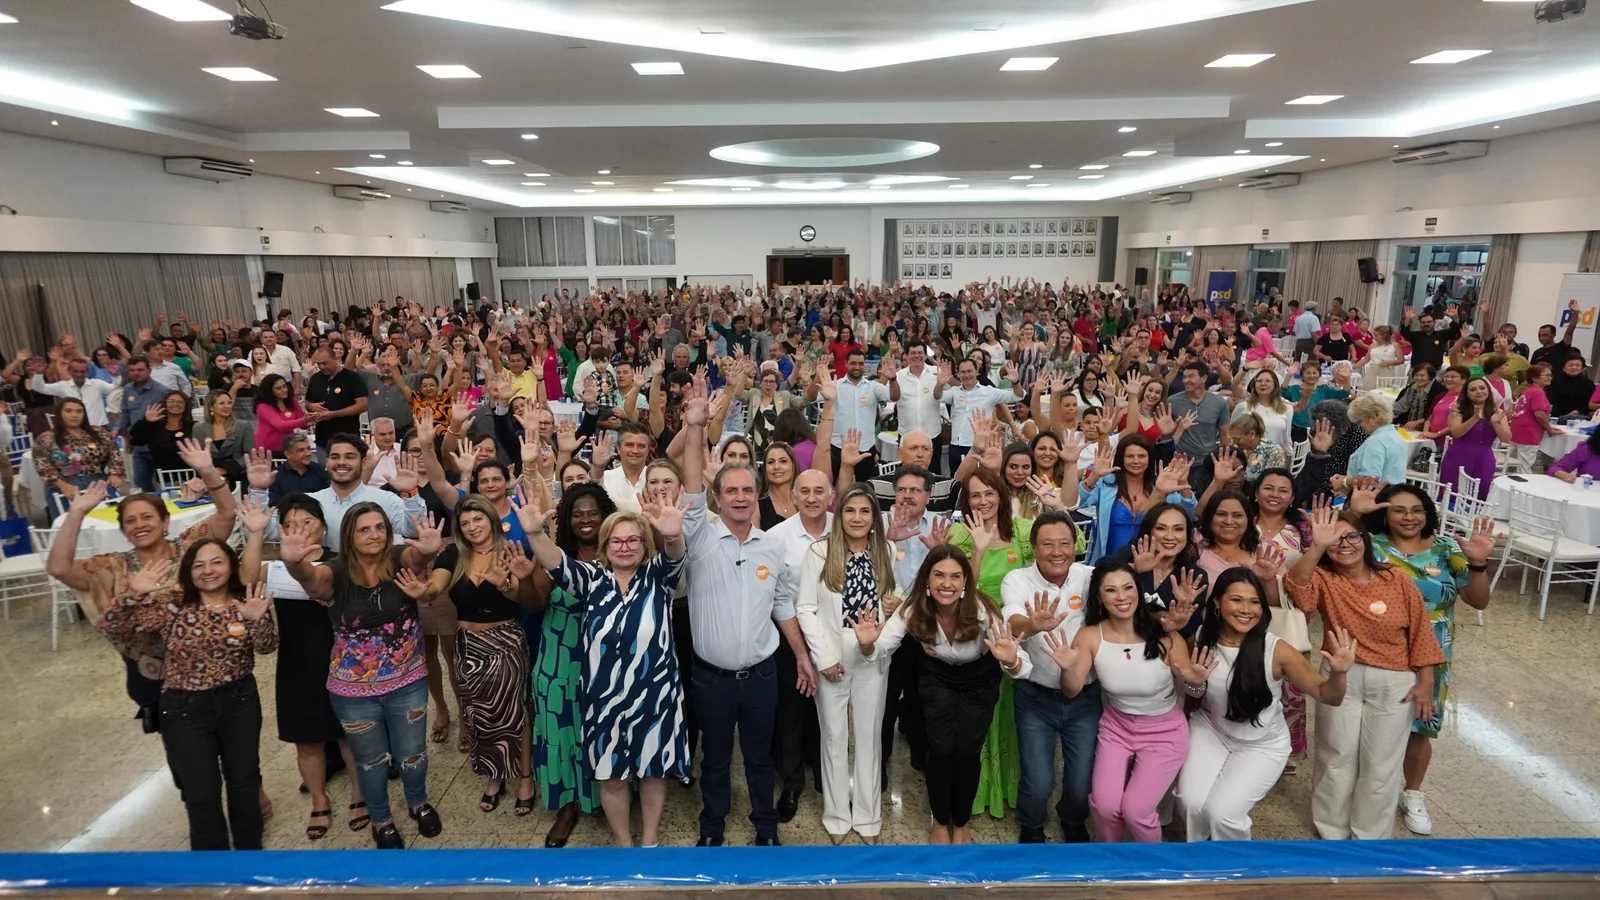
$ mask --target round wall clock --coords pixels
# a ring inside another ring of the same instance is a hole
[[[803,225],[799,231],[799,235],[802,240],[808,242],[812,241],[816,236],[816,229],[810,225]]]

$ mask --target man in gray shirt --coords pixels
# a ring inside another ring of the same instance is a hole
[[[1204,362],[1192,361],[1182,365],[1181,374],[1184,392],[1172,395],[1169,401],[1172,416],[1180,421],[1176,442],[1177,451],[1186,455],[1191,461],[1189,485],[1198,494],[1203,492],[1212,479],[1211,455],[1220,445],[1221,430],[1229,422],[1229,408],[1226,400],[1220,395],[1207,391],[1206,385],[1209,369]]]
[[[1297,363],[1313,356],[1315,348],[1315,342],[1321,327],[1321,322],[1314,312],[1316,305],[1313,301],[1304,305],[1304,311],[1294,319],[1293,332],[1295,338],[1294,357]]]

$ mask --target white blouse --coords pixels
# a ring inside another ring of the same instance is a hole
[[[932,645],[922,644],[926,654],[949,664],[956,665],[974,662],[989,651],[984,641],[993,639],[993,628],[999,614],[985,613],[980,636],[974,640],[950,643],[941,626],[936,626],[936,642]],[[874,646],[873,652],[866,658],[871,661],[892,656],[907,636],[906,606],[902,606],[884,626]],[[1026,679],[1032,672],[1032,662],[1027,652],[1019,646],[1017,655],[1022,667],[1016,673],[1006,672],[1014,679]]]

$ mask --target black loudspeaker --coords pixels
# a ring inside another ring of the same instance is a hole
[[[265,298],[281,298],[284,276],[281,272],[266,271],[264,277],[261,294]]]
[[[480,287],[478,282],[471,282],[466,286],[467,298],[472,301],[477,301],[481,299]]]
[[[1134,286],[1146,286],[1149,282],[1149,270],[1145,267],[1137,267],[1135,271],[1134,282]]]
[[[1358,259],[1357,263],[1361,282],[1365,284],[1375,283],[1381,280],[1376,259],[1368,257]]]

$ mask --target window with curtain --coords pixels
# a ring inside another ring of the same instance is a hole
[[[636,216],[597,215],[592,217],[596,254],[596,266],[676,265],[674,217],[662,215]]]
[[[495,218],[496,239],[499,244],[498,263],[501,267],[533,267],[582,266],[587,264],[587,254],[584,239],[583,218],[574,216]]]
[[[1287,277],[1289,250],[1285,245],[1272,247],[1257,246],[1251,250],[1250,261],[1251,281],[1247,286],[1250,298],[1265,294],[1268,288],[1274,288],[1281,294],[1285,288]]]

